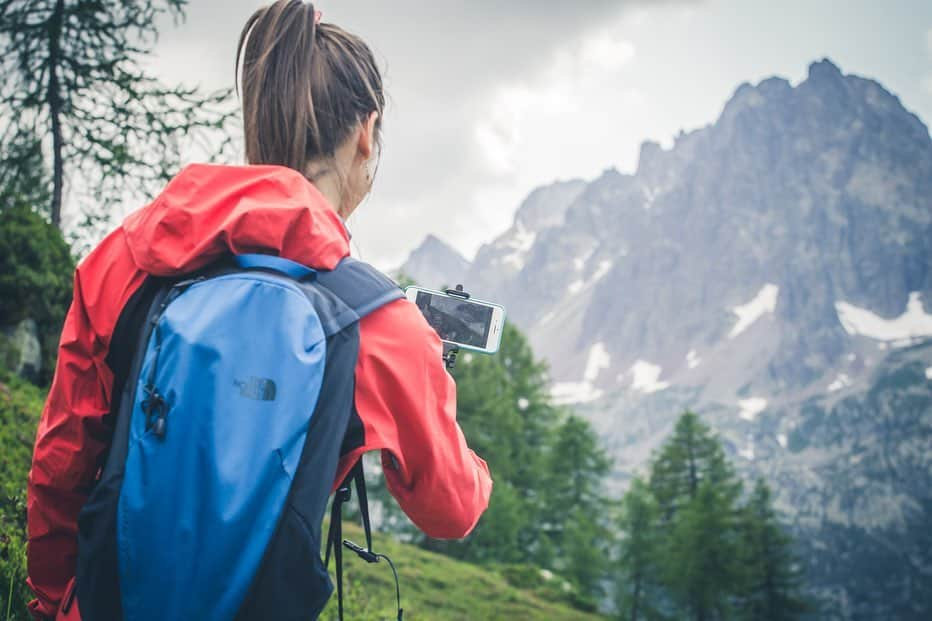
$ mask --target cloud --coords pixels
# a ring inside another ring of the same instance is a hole
[[[604,28],[634,7],[690,3],[649,0],[589,0],[585,3],[548,0],[475,0],[471,2],[403,0],[329,0],[316,3],[324,18],[364,37],[383,66],[389,103],[385,123],[384,152],[373,194],[349,223],[363,257],[383,265],[397,261],[428,232],[436,232],[468,253],[506,224],[527,186],[528,148],[540,146],[532,137],[563,114],[563,125],[554,135],[566,135],[569,118],[574,112],[568,104],[581,96],[568,83],[584,87],[595,73],[605,76],[622,69],[635,57],[634,45]],[[261,4],[251,0],[229,0],[225,2],[190,2],[186,22],[180,28],[165,27],[152,65],[164,80],[217,88],[232,85],[235,45],[242,23]],[[516,179],[524,179],[521,191],[514,190]]]
[[[473,237],[460,240],[467,249],[489,239],[488,231],[502,230],[510,220],[511,210],[532,187],[561,178],[594,176],[610,165],[633,166],[633,159],[625,159],[613,137],[632,134],[631,125],[647,110],[643,92],[627,83],[627,70],[636,60],[636,45],[617,34],[618,19],[608,24],[601,24],[577,40],[565,42],[554,50],[548,63],[522,79],[503,84],[492,90],[474,116],[473,137],[483,165],[483,183],[472,192],[472,206],[463,214],[479,225],[470,227]]]
[[[920,87],[922,91],[929,95],[932,95],[932,72],[920,79]],[[927,53],[930,59],[932,59],[932,27],[925,32],[925,44]]]
[[[521,174],[520,167],[539,162],[548,150],[559,160],[563,175],[581,174],[566,159],[566,143],[582,137],[584,124],[579,111],[586,109],[587,118],[605,113],[604,123],[610,123],[612,114],[598,102],[609,102],[610,108],[623,99],[637,98],[635,90],[620,83],[619,71],[635,57],[635,47],[630,41],[614,36],[608,31],[601,31],[585,37],[579,42],[563,46],[555,51],[551,63],[536,75],[522,81],[503,85],[493,91],[475,123],[475,134],[491,173],[509,177]],[[585,144],[582,149],[573,153],[585,160]],[[613,158],[607,157],[602,164],[610,163]]]
[[[920,82],[921,89],[928,95],[932,95],[932,75],[928,75],[921,79]]]
[[[635,51],[634,45],[629,41],[615,37],[608,33],[601,33],[583,41],[581,48],[580,59],[585,65],[596,66],[607,71],[617,70],[628,62],[634,57]]]

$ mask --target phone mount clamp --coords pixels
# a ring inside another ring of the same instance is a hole
[[[448,371],[452,371],[455,367],[457,356],[459,352],[459,348],[455,345],[443,342],[443,360]],[[446,289],[444,293],[465,299],[470,299],[470,294],[465,292],[462,284],[457,284],[455,289]]]

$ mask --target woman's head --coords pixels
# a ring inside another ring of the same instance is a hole
[[[319,185],[328,185],[338,190],[339,203],[333,206],[346,218],[365,196],[371,185],[371,163],[377,156],[382,115],[385,102],[381,76],[369,47],[359,38],[332,24],[319,22],[320,15],[311,3],[294,0],[280,0],[271,5],[257,10],[247,22],[240,37],[236,62],[237,74],[242,66],[241,95],[244,119],[246,160],[251,164],[278,164],[298,170]]]

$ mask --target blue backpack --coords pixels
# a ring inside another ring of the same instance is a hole
[[[320,555],[321,525],[341,454],[362,444],[362,425],[354,409],[354,375],[359,343],[358,320],[404,295],[396,284],[366,264],[347,257],[331,272],[319,272],[276,256],[242,255],[179,281],[150,277],[122,311],[107,362],[115,372],[111,416],[115,430],[101,476],[80,514],[76,595],[85,621],[316,619],[334,590]],[[339,503],[349,491],[345,482],[334,510],[339,523]],[[352,473],[361,482],[361,464]]]

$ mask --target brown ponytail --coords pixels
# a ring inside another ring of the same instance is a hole
[[[315,22],[315,9],[311,3],[298,0],[279,0],[273,4],[259,9],[249,18],[240,36],[236,61],[237,75],[242,61],[241,93],[244,122],[246,161],[251,164],[279,164],[303,172],[308,161],[323,156],[332,156],[339,145],[373,112],[378,112],[377,130],[385,107],[382,80],[371,50],[361,39],[332,24]]]

